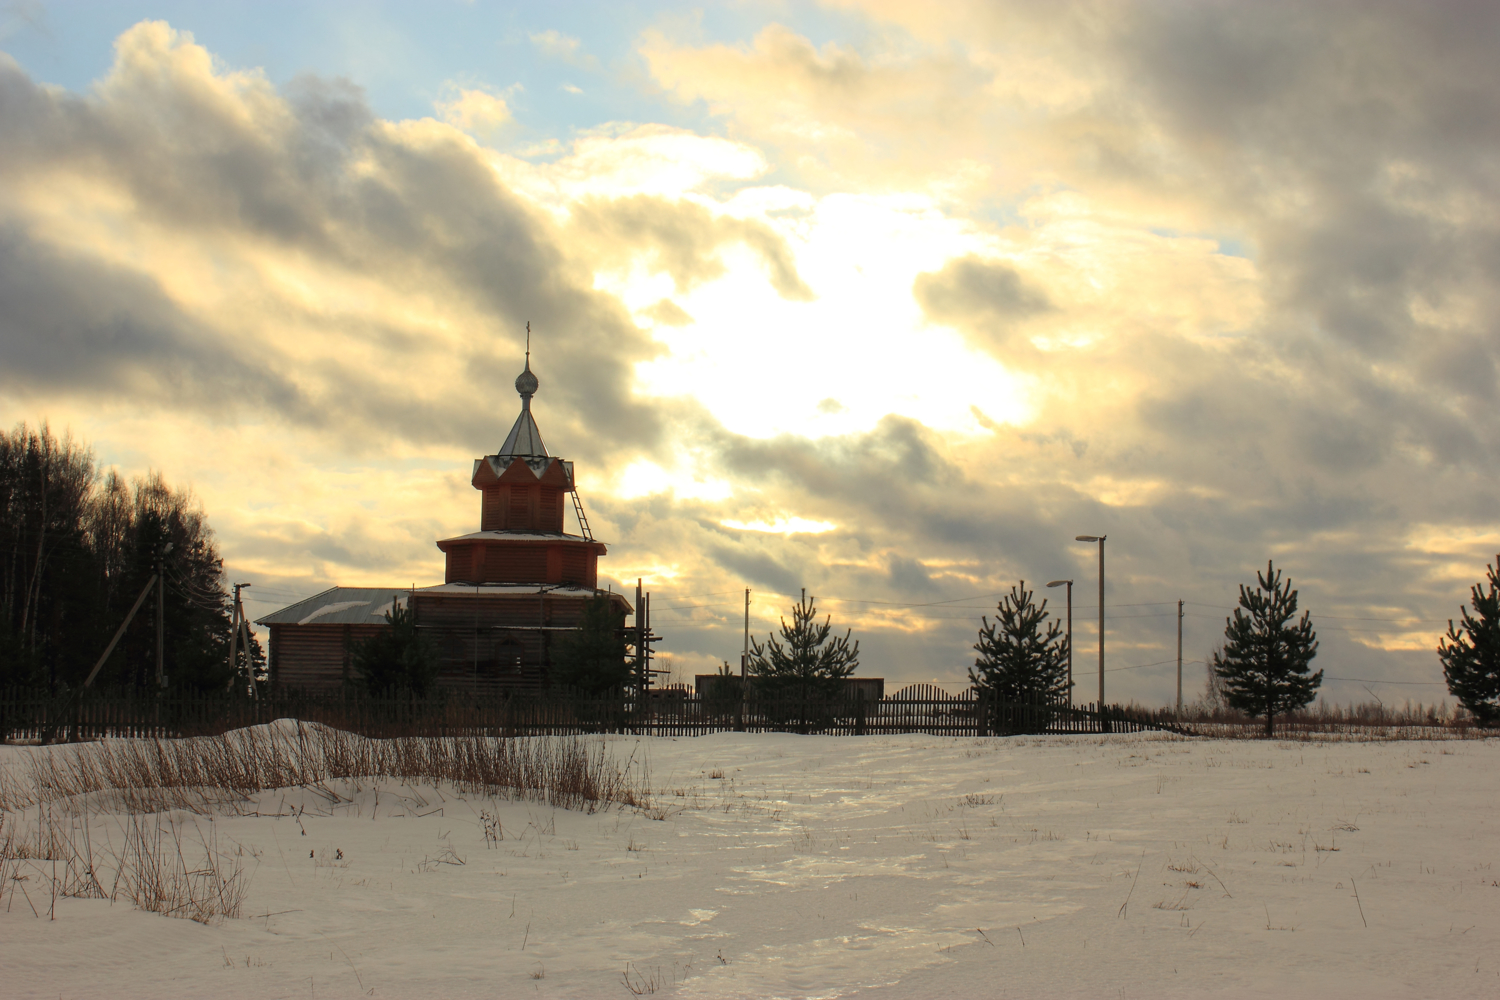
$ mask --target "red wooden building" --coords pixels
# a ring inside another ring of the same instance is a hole
[[[352,651],[356,643],[386,627],[384,614],[394,604],[409,606],[439,651],[441,687],[480,690],[544,687],[557,636],[576,627],[584,605],[597,591],[597,561],[607,547],[593,538],[576,492],[573,463],[549,455],[530,407],[539,385],[527,358],[526,368],[514,383],[521,398],[521,412],[498,452],[475,460],[471,484],[482,494],[479,531],[436,542],[446,561],[443,584],[412,589],[336,587],[257,620],[270,631],[269,671],[273,685],[311,690],[335,688],[352,681]],[[567,507],[573,506],[579,534],[564,531]],[[622,614],[635,613],[623,594],[612,597]]]

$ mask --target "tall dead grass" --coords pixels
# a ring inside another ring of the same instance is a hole
[[[1500,736],[1500,730],[1482,728],[1463,707],[1445,702],[1424,704],[1408,701],[1400,705],[1378,702],[1338,704],[1321,698],[1312,705],[1275,718],[1275,738],[1296,741],[1336,742],[1341,741],[1451,740],[1485,739]],[[1195,735],[1225,738],[1262,738],[1265,720],[1228,707],[1221,698],[1205,697],[1184,706],[1180,722]],[[1167,723],[1176,720],[1174,709],[1169,706],[1152,709],[1131,702],[1130,712]]]
[[[238,858],[228,858],[218,850],[214,837],[198,839],[203,862],[195,862],[200,852],[190,852],[191,845],[184,845],[184,826],[159,813],[149,817],[134,814],[128,818],[124,850],[117,857],[115,881],[109,898],[124,896],[146,911],[208,923],[219,917],[239,917],[248,883]]]
[[[221,917],[239,917],[248,883],[240,859],[219,851],[214,833],[206,837],[196,823],[197,851],[186,833],[186,823],[173,815],[130,815],[123,824],[123,847],[95,843],[89,817],[38,805],[34,823],[15,814],[0,813],[0,902],[9,913],[21,901],[39,918],[53,915],[58,896],[130,901],[143,910],[210,923]]]
[[[631,760],[618,766],[603,741],[577,737],[490,738],[482,737],[408,737],[373,739],[320,725],[283,720],[274,724],[233,731],[216,737],[122,740],[33,750],[0,773],[0,813],[49,803],[89,798],[97,807],[137,814],[177,809],[206,813],[266,790],[313,785],[337,779],[391,779],[449,782],[464,789],[541,801],[557,807],[593,812],[613,804],[646,806],[645,777]]]
[[[26,905],[39,917],[52,914],[58,896],[125,899],[148,911],[206,922],[239,915],[247,885],[240,858],[221,851],[191,814],[211,814],[261,792],[353,779],[445,782],[465,791],[533,800],[592,813],[615,804],[648,808],[645,773],[631,759],[618,766],[603,741],[577,737],[493,738],[473,737],[372,739],[320,725],[285,721],[216,736],[184,739],[133,739],[29,749],[0,769],[0,905]],[[123,813],[121,846],[95,844],[91,816]]]

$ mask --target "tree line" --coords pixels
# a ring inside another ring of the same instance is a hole
[[[1298,593],[1270,561],[1264,573],[1258,572],[1254,588],[1241,584],[1238,605],[1225,623],[1224,642],[1209,658],[1210,680],[1217,696],[1230,707],[1263,720],[1267,737],[1273,734],[1275,718],[1303,709],[1313,701],[1325,675],[1310,670],[1319,645],[1307,610],[1298,617]],[[1001,701],[1021,703],[1067,697],[1068,640],[1056,622],[1047,622],[1046,600],[1038,604],[1023,582],[1000,602],[995,623],[982,619],[975,664],[968,673],[972,683]],[[1500,558],[1487,569],[1487,579],[1471,587],[1470,604],[1461,607],[1458,621],[1450,620],[1437,650],[1449,691],[1478,724],[1491,727],[1500,722]]]
[[[58,438],[45,423],[35,429],[23,423],[0,435],[0,686],[45,686],[55,692],[75,688],[82,683],[160,566],[165,588],[153,587],[94,682],[99,686],[154,688],[156,674],[158,593],[164,588],[162,662],[168,685],[188,689],[224,689],[233,680],[228,661],[231,613],[220,557],[204,511],[189,489],[172,489],[157,472],[129,481],[113,470],[101,470],[91,448],[67,435]],[[257,643],[251,643],[256,662],[263,660]]]

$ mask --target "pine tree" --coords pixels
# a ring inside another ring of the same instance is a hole
[[[1471,603],[1474,615],[1461,606],[1462,632],[1458,631],[1450,618],[1447,635],[1439,642],[1438,654],[1444,666],[1444,674],[1450,691],[1481,725],[1489,726],[1500,720],[1500,576],[1500,555],[1495,566],[1487,567],[1488,593],[1480,583],[1471,588]]]
[[[1312,702],[1324,673],[1309,674],[1309,666],[1319,646],[1307,612],[1296,625],[1289,624],[1296,614],[1298,594],[1268,560],[1267,572],[1257,575],[1257,590],[1251,591],[1241,584],[1239,602],[1232,619],[1226,619],[1225,645],[1211,657],[1214,670],[1223,682],[1224,698],[1231,707],[1265,719],[1265,736],[1272,736],[1274,718]]]
[[[166,560],[164,671],[172,686],[222,691],[230,675],[227,662],[231,616],[220,560],[206,516],[189,490],[173,490],[155,473],[128,484],[113,471],[100,475],[91,449],[67,436],[56,438],[45,424],[35,430],[24,425],[0,434],[0,683],[68,688],[80,684],[158,565],[158,557],[172,545]],[[156,591],[141,610],[96,680],[96,686],[154,686],[156,657]]]
[[[576,632],[564,633],[552,658],[550,678],[554,684],[592,695],[598,695],[628,686],[633,681],[631,667],[626,660],[626,642],[623,632],[623,613],[618,610],[609,594],[600,592],[586,602]]]
[[[418,629],[415,615],[409,607],[393,604],[392,610],[385,613],[385,619],[390,626],[361,643],[353,650],[353,666],[362,685],[368,693],[379,696],[400,695],[423,697],[433,689],[437,680],[439,661],[435,648],[427,636]]]
[[[793,622],[790,626],[781,618],[781,641],[772,634],[764,644],[753,640],[747,668],[759,690],[768,694],[806,699],[833,699],[842,695],[844,679],[852,675],[858,666],[859,642],[848,643],[853,630],[847,630],[845,637],[831,637],[831,615],[821,624],[816,622],[815,598],[808,598],[804,587],[800,602],[792,607]]]
[[[974,648],[979,654],[969,672],[969,680],[996,705],[1022,705],[1031,706],[1065,700],[1069,696],[1068,677],[1069,644],[1061,625],[1055,621],[1048,622],[1045,598],[1039,606],[1034,601],[1034,592],[1026,590],[1023,579],[997,606],[997,619],[993,624],[984,616]]]

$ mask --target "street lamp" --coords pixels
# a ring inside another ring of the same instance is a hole
[[[1105,703],[1105,614],[1104,581],[1105,566],[1104,557],[1104,544],[1107,536],[1095,536],[1081,535],[1076,537],[1077,541],[1092,543],[1097,542],[1099,546],[1099,601],[1098,605],[1099,623],[1098,641],[1099,655],[1099,684],[1098,709],[1102,714]]]
[[[1047,584],[1048,588],[1066,585],[1067,589],[1067,624],[1068,656],[1068,687],[1070,707],[1073,701],[1073,648],[1072,625],[1072,595],[1073,579],[1053,581]]]

